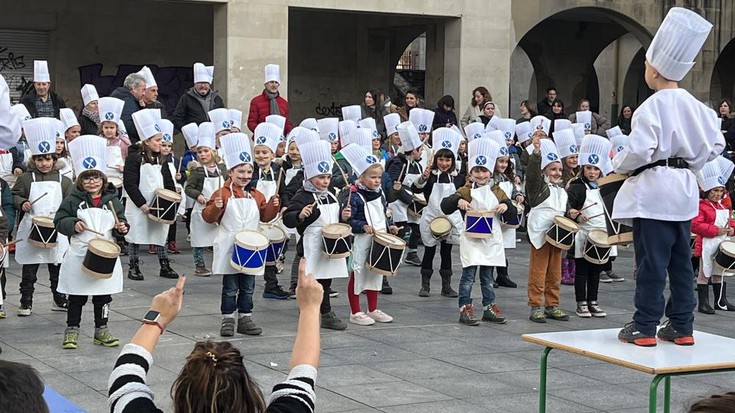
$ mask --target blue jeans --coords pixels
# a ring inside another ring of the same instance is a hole
[[[458,299],[459,307],[472,304],[472,287],[475,281],[476,274],[478,267],[479,267],[480,280],[482,296],[482,303],[483,307],[495,303],[495,295],[493,287],[492,274],[492,267],[489,266],[470,266],[463,268],[461,278],[459,284]]]
[[[196,247],[192,248],[192,253],[195,265],[198,266],[204,266],[203,248],[201,247]]]
[[[255,275],[235,274],[224,274],[222,282],[221,312],[223,315],[232,314],[237,310],[241,315],[251,313],[253,309],[253,296],[255,284]]]

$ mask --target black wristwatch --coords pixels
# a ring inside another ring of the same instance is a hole
[[[145,315],[142,320],[143,324],[157,325],[161,331],[162,335],[165,329],[160,321],[161,317],[159,311],[149,310]]]

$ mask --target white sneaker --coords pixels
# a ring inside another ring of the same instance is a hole
[[[363,312],[357,312],[359,313],[351,314],[349,320],[350,323],[365,326],[373,325],[375,322],[375,320],[367,315]]]
[[[393,321],[393,317],[390,316],[378,309],[374,310],[376,311],[368,312],[368,316],[373,319],[377,322],[384,323],[389,323]]]

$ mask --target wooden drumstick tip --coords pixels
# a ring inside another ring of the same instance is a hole
[[[32,201],[30,201],[30,205],[32,206],[38,201],[47,195],[48,195],[48,192],[44,192],[44,193],[34,200]]]
[[[597,202],[595,202],[579,210],[579,212],[581,212],[593,206],[597,205]]]
[[[13,240],[5,244],[2,244],[3,247],[6,248],[9,246],[14,245],[24,240],[22,239],[15,239],[17,240]]]

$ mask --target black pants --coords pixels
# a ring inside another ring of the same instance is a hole
[[[612,271],[612,264],[616,257],[612,257],[612,255],[609,260],[604,264],[602,264],[600,270],[603,271]]]
[[[265,291],[269,291],[274,290],[279,286],[279,282],[277,276],[277,271],[275,265],[266,265],[265,268],[264,278],[265,280]]]
[[[506,278],[508,278],[508,261],[506,258],[505,262],[505,266],[503,267],[499,266],[497,267],[491,267],[491,277],[493,273],[493,271],[497,271],[497,277],[492,279],[496,280]]]
[[[0,290],[2,295],[3,301],[5,300],[6,296],[6,281],[7,283],[6,275],[6,271],[4,267],[0,267]]]
[[[37,280],[37,273],[40,264],[27,264],[22,266],[22,278],[20,284],[21,304],[31,305],[33,300],[34,286]],[[57,290],[59,275],[60,265],[47,264],[51,290],[55,297],[58,295]]]
[[[441,260],[440,267],[441,270],[451,270],[452,265],[451,254],[452,249],[452,245],[444,241],[440,241],[440,256]],[[433,270],[433,262],[435,255],[436,249],[436,245],[431,247],[427,246],[424,246],[424,254],[422,260],[421,269]]]
[[[186,216],[185,223],[187,231],[187,233],[191,234],[190,233],[190,230],[191,216],[193,208],[187,208],[186,211]]]
[[[589,303],[591,301],[597,301],[599,287],[600,273],[604,265],[594,264],[583,258],[575,258],[575,264],[576,270],[574,283],[575,291],[575,297],[577,302],[586,301]]]
[[[331,304],[329,295],[329,291],[332,283],[332,279],[320,279],[316,281],[323,286],[323,298],[322,302],[320,306],[320,314],[326,314],[332,311],[331,308]]]
[[[177,222],[172,223],[174,224],[169,225],[169,229],[167,239],[168,242],[174,242],[176,241],[177,229]]]
[[[94,295],[92,299],[94,315],[95,328],[105,327],[108,323],[109,311],[109,304],[112,300],[111,295]],[[70,295],[69,296],[67,315],[67,327],[80,327],[82,309],[88,300],[88,296]]]
[[[408,250],[416,250],[420,239],[419,224],[417,223],[400,222],[394,224],[399,227],[404,227],[399,231],[398,236],[406,241],[407,233],[409,230],[411,234],[408,234],[407,245]]]

